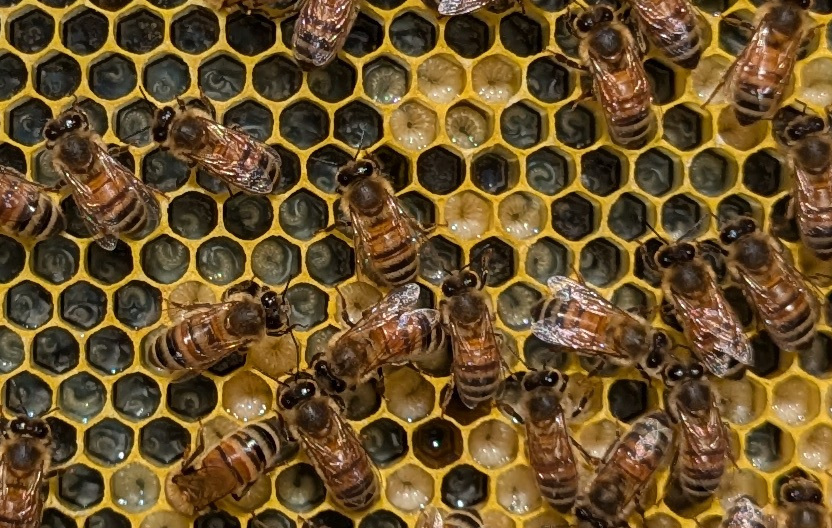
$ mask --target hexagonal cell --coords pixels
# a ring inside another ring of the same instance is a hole
[[[141,9],[120,19],[116,27],[116,41],[120,47],[131,53],[141,54],[148,53],[163,43],[164,39],[165,24],[162,18],[147,10]]]
[[[257,244],[252,252],[251,263],[252,271],[257,278],[267,284],[273,285],[284,284],[300,273],[301,253],[299,248],[282,237],[269,237]]]
[[[522,57],[526,57],[540,53],[544,49],[545,43],[545,35],[549,32],[542,27],[540,23],[524,14],[516,12],[500,18],[499,30],[501,42],[506,49],[515,55]]]
[[[492,36],[486,23],[472,15],[464,15],[452,17],[446,22],[444,33],[444,37],[447,44],[456,54],[469,59],[477,57],[483,54],[486,50],[490,48]]]
[[[635,165],[635,180],[639,187],[646,192],[654,196],[662,196],[672,189],[677,178],[677,165],[672,155],[661,149],[654,148],[646,151],[637,158]]]
[[[557,139],[565,145],[578,149],[582,149],[591,146],[597,139],[597,134],[594,115],[591,111],[579,104],[577,105],[565,105],[558,110],[555,115],[555,134]]]
[[[507,57],[492,55],[478,62],[471,71],[471,78],[472,88],[481,100],[488,104],[501,103],[506,103],[520,90],[522,73],[518,65],[511,61]]]
[[[166,55],[150,63],[145,67],[143,75],[143,84],[147,92],[156,100],[162,102],[169,102],[182,95],[187,91],[191,84],[190,69],[182,59],[173,55]]]
[[[448,55],[435,55],[424,61],[417,69],[417,85],[421,93],[429,100],[435,103],[449,103],[454,101],[464,90],[466,83],[466,71],[455,58]]]
[[[323,482],[309,463],[298,463],[290,466],[279,473],[276,480],[277,498],[281,505],[294,512],[307,512],[322,504],[326,497],[326,489]]]
[[[89,527],[104,526],[111,528],[131,528],[131,524],[129,519],[123,515],[109,508],[105,508],[95,512],[86,519],[85,525]]]
[[[383,146],[373,151],[372,155],[379,164],[387,179],[391,184],[396,192],[400,191],[409,185],[411,181],[409,159],[396,150],[388,146]]]
[[[496,147],[479,154],[473,159],[471,170],[471,177],[475,186],[488,193],[496,195],[507,191],[515,186],[519,179],[519,166],[516,156],[502,147]]]
[[[116,374],[124,370],[133,363],[134,351],[132,340],[124,331],[114,326],[108,326],[97,331],[88,338],[85,344],[86,361],[94,368],[105,374]]]
[[[378,49],[384,39],[384,31],[382,25],[374,19],[363,13],[359,13],[353,26],[345,41],[343,49],[349,54],[355,57],[362,57]]]
[[[164,417],[152,421],[140,429],[139,436],[139,451],[144,458],[156,464],[165,465],[171,464],[182,457],[186,448],[190,445],[190,434],[185,428],[170,418]]]
[[[811,348],[805,351],[798,356],[798,365],[801,369],[810,374],[819,378],[827,378],[832,367],[832,356],[830,356],[832,342],[830,342],[830,337],[824,333],[818,333]],[[828,295],[825,302],[829,303]],[[829,318],[828,307],[826,313]]]
[[[133,329],[143,328],[156,323],[161,315],[161,292],[156,288],[142,281],[131,281],[117,290],[114,295],[114,315],[121,323]]]
[[[104,284],[113,284],[119,282],[132,272],[132,252],[130,248],[126,243],[119,241],[115,250],[111,251],[104,250],[97,244],[92,244],[88,246],[85,262],[85,267],[88,273],[95,279]]]
[[[134,433],[132,429],[113,418],[106,418],[85,431],[84,438],[85,453],[104,465],[114,465],[124,461],[132,450],[134,443]]]
[[[331,286],[343,281],[353,275],[355,271],[355,255],[350,245],[333,235],[329,236],[310,245],[306,253],[306,261],[309,274],[315,280],[327,286]]]
[[[439,469],[450,465],[459,460],[463,452],[463,441],[461,433],[458,427],[446,419],[436,418],[419,426],[413,433],[413,450],[417,459],[430,469]]]
[[[624,169],[622,161],[615,153],[606,148],[601,148],[582,155],[581,160],[581,183],[589,192],[601,196],[606,196],[621,187],[623,178]]]
[[[543,237],[530,246],[526,255],[525,270],[528,275],[543,284],[546,284],[549,278],[555,275],[564,275],[567,271],[569,264],[569,251],[560,243],[548,237]]]
[[[88,330],[98,325],[104,318],[107,308],[107,296],[102,290],[86,281],[81,281],[70,286],[61,292],[60,299],[61,318],[79,329]]]
[[[533,320],[532,313],[535,307],[543,297],[539,291],[526,283],[519,282],[514,284],[499,294],[497,301],[497,314],[504,324],[513,330],[524,330],[529,328]]]
[[[720,19],[718,27],[718,41],[719,47],[730,54],[735,56],[742,52],[751,37],[751,33],[744,29],[736,23],[736,18],[748,23],[752,23],[754,15],[747,10],[738,10],[731,13],[729,17],[735,20]]]
[[[200,375],[179,383],[168,385],[166,400],[168,409],[175,414],[187,420],[192,421],[204,418],[215,408],[218,402],[218,396],[216,384],[208,378]]]
[[[132,373],[119,378],[114,384],[112,390],[112,401],[114,409],[127,418],[135,420],[145,419],[153,415],[159,407],[161,400],[161,392],[158,384],[150,377],[141,373]]]
[[[5,100],[9,99],[21,91],[27,84],[29,76],[26,66],[20,58],[10,53],[0,55],[0,74],[2,74],[3,81],[0,85],[0,100]]]
[[[63,283],[70,279],[78,272],[80,259],[80,250],[74,242],[64,237],[54,237],[37,243],[33,249],[32,258],[30,263],[32,271],[41,278],[55,284]]]
[[[461,262],[462,258],[462,249],[454,243],[441,236],[434,236],[427,241],[421,248],[420,253],[421,257],[419,273],[422,278],[433,284],[440,285],[447,276],[447,270],[453,270],[458,269],[462,266]]]
[[[81,68],[76,60],[66,54],[58,53],[37,66],[35,76],[35,87],[38,93],[51,100],[60,99],[76,92],[81,83]]]
[[[74,464],[58,475],[58,496],[62,503],[74,510],[83,510],[99,504],[103,500],[104,488],[104,481],[102,475],[96,470],[83,464]]]
[[[754,214],[762,209],[756,200],[740,195],[732,195],[720,201],[716,209],[718,224],[721,225],[739,216],[747,216],[757,218],[757,222],[761,222],[760,214]]]
[[[393,512],[386,510],[376,510],[364,516],[359,523],[358,528],[407,528],[407,523]]]
[[[531,95],[540,101],[546,103],[553,103],[563,100],[571,93],[572,87],[569,72],[550,57],[542,57],[533,61],[528,67],[526,73],[526,79],[527,87]]]
[[[18,368],[23,363],[24,355],[24,347],[22,338],[12,330],[4,326],[0,326],[0,373],[7,374]]]
[[[736,175],[736,166],[734,160],[728,155],[717,149],[708,149],[699,153],[693,158],[689,170],[689,179],[696,190],[707,196],[717,196],[727,191],[734,183]],[[758,181],[759,173],[755,173],[754,180]]]
[[[76,522],[70,517],[55,508],[46,508],[43,512],[41,524],[42,528],[77,528]]]
[[[390,40],[395,48],[406,55],[416,57],[424,54],[436,47],[437,33],[434,24],[413,11],[409,11],[393,19],[389,29]]]
[[[648,384],[641,380],[633,380],[624,379],[613,381],[607,395],[608,404],[610,411],[615,418],[628,423],[632,421],[645,412],[648,407]]]
[[[252,84],[256,92],[270,101],[284,101],[299,91],[303,80],[303,75],[297,64],[280,55],[273,55],[254,65],[252,76]],[[310,90],[313,85],[310,81]]]
[[[313,94],[322,100],[328,102],[337,102],[344,99],[353,93],[356,85],[356,71],[352,64],[340,59],[336,59],[323,68],[316,69],[309,72],[307,82],[309,87]]]
[[[103,383],[93,376],[86,372],[80,372],[68,378],[61,383],[58,389],[58,405],[63,414],[75,420],[85,423],[102,411],[107,399],[107,391]]]
[[[87,55],[99,51],[106,41],[109,31],[109,21],[103,14],[91,9],[82,9],[62,24],[62,42],[71,52],[77,55]]]
[[[443,503],[450,507],[456,509],[469,508],[486,501],[488,493],[488,476],[467,463],[453,468],[443,477],[441,487],[441,498]]]
[[[676,87],[675,75],[672,69],[656,59],[650,59],[643,63],[651,86],[655,104],[666,104],[671,102],[678,97]]]
[[[139,146],[147,145],[151,142],[150,129],[153,123],[155,108],[144,100],[140,100],[118,110],[116,117],[116,126],[115,124],[116,135],[123,141],[132,145]]]
[[[33,417],[42,415],[51,409],[52,389],[39,377],[29,372],[20,372],[5,381],[3,388],[4,404],[7,409],[15,414]]]
[[[329,217],[328,205],[320,198],[305,190],[301,190],[293,194],[280,205],[278,216],[279,224],[286,234],[297,239],[306,240],[310,239],[320,230],[327,226]]]
[[[362,102],[354,101],[336,110],[334,117],[334,138],[354,148],[359,149],[370,147],[381,139],[383,132],[382,116],[375,110]]]
[[[279,118],[279,127],[281,136],[299,148],[305,149],[314,146],[325,139],[329,131],[329,118],[327,113],[318,106],[308,101],[300,101],[284,109]]]
[[[579,270],[583,277],[590,283],[600,287],[609,285],[618,277],[625,264],[622,251],[613,243],[605,239],[595,239],[586,244],[581,250],[579,262]]]
[[[435,147],[421,154],[417,160],[416,170],[419,183],[427,190],[436,194],[449,194],[460,186],[465,176],[465,164],[464,160],[445,148]]]
[[[398,467],[387,479],[385,495],[390,504],[399,510],[406,512],[413,512],[419,510],[422,505],[431,503],[434,493],[434,480],[423,468],[415,464],[410,463]]]
[[[206,51],[215,45],[219,39],[220,29],[217,17],[207,9],[201,8],[195,8],[174,20],[171,26],[170,38],[173,45],[181,51],[191,54],[198,54]]]
[[[224,203],[223,212],[223,222],[227,230],[236,237],[246,240],[252,240],[258,238],[267,232],[271,226],[274,218],[274,212],[270,201],[266,197],[249,195],[242,193],[238,193]]]
[[[146,155],[142,160],[142,180],[149,185],[164,192],[170,192],[176,190],[184,185],[190,177],[190,169],[187,163],[173,156],[168,152],[157,149]]]
[[[143,245],[140,260],[142,269],[148,277],[160,283],[169,284],[173,283],[180,279],[187,271],[190,259],[190,254],[188,248],[178,240],[167,235],[163,235]]]
[[[663,126],[664,134],[663,138],[673,145],[681,150],[689,150],[699,145],[704,141],[703,137],[704,133],[702,120],[703,116],[694,110],[685,105],[677,105],[665,112],[663,116]]]
[[[648,223],[647,218],[647,207],[644,202],[635,195],[630,193],[624,193],[615,201],[610,209],[608,221],[608,226],[613,233],[625,240],[633,240],[644,234]]]
[[[9,111],[9,117],[7,123],[7,131],[10,137],[18,143],[29,146],[33,146],[43,140],[42,131],[46,122],[53,117],[51,109],[41,101],[36,99],[30,99],[25,102],[17,106]]]
[[[702,211],[700,203],[691,198],[686,195],[680,194],[672,197],[663,204],[661,210],[661,225],[665,232],[674,240],[681,238],[683,236],[690,236],[695,234],[691,232],[694,228],[703,229],[708,226],[700,226]]]
[[[570,173],[571,166],[566,156],[556,149],[546,147],[531,154],[526,158],[526,178],[531,188],[548,195],[555,195],[565,187],[571,178]]]
[[[555,231],[568,240],[579,240],[587,236],[594,231],[596,222],[594,205],[584,197],[576,193],[571,193],[552,202],[552,223]]]
[[[488,469],[496,469],[509,463],[516,458],[518,451],[518,435],[510,425],[496,420],[489,420],[478,425],[471,432],[468,439],[468,449],[475,462]]]
[[[26,12],[22,15],[11,20],[9,27],[8,34],[11,45],[21,52],[29,54],[41,51],[49,45],[55,32],[55,22],[53,18],[42,10],[36,8]]]
[[[410,85],[408,72],[396,61],[383,57],[370,63],[363,68],[363,84],[366,95],[376,102],[383,104],[391,104],[398,103],[408,91]]]
[[[434,203],[415,191],[399,195],[399,200],[402,207],[407,214],[422,226],[431,226],[435,221],[435,212]]]
[[[50,428],[52,436],[52,462],[56,464],[62,464],[73,458],[77,451],[77,431],[73,426],[55,417],[47,417],[46,421]]]
[[[328,295],[313,285],[300,283],[290,287],[284,299],[289,303],[292,308],[290,315],[291,322],[304,329],[310,329],[323,322],[327,319],[327,311]]]
[[[276,26],[273,21],[259,13],[253,13],[247,14],[240,12],[226,18],[226,38],[231,48],[243,55],[251,56],[263,53],[274,45],[276,41]]]
[[[792,376],[774,386],[772,396],[771,408],[777,417],[790,426],[797,427],[811,422],[818,415],[820,407],[820,394],[817,386],[804,379],[796,376]]]
[[[245,268],[246,256],[242,246],[233,239],[222,236],[210,239],[200,245],[197,251],[196,266],[200,276],[214,284],[221,285],[226,285],[240,278]]]
[[[13,168],[24,174],[27,174],[27,165],[26,156],[20,148],[8,143],[2,143],[0,146],[0,164]]]
[[[747,433],[745,438],[744,453],[749,462],[757,469],[768,472],[778,470],[793,457],[794,443],[789,433],[782,430],[770,422],[766,422]]]
[[[387,467],[399,460],[408,452],[407,432],[398,423],[388,418],[380,418],[361,429],[360,436],[362,444],[375,464],[380,467]]]
[[[511,145],[518,148],[531,148],[547,135],[542,115],[538,110],[524,103],[517,103],[505,109],[500,115],[500,128],[503,139]]]
[[[90,66],[89,77],[89,85],[94,94],[104,99],[111,100],[123,97],[130,93],[135,87],[137,83],[137,75],[136,68],[132,61],[126,57],[119,55],[112,55]]]
[[[743,176],[742,180],[744,185],[753,193],[765,196],[770,196],[778,192],[781,187],[781,180],[783,171],[780,160],[765,150],[760,150],[750,155],[743,164],[742,172]]]
[[[216,226],[218,222],[218,214],[216,202],[208,196],[198,192],[190,191],[176,197],[171,201],[168,210],[169,223],[173,232],[187,239],[198,240],[208,235]]]
[[[198,84],[208,98],[219,101],[226,101],[240,94],[246,83],[246,69],[244,65],[232,57],[225,55],[220,55],[201,65],[198,71]]]
[[[397,107],[393,112],[389,120],[389,129],[394,138],[406,149],[417,151],[427,148],[436,139],[438,132],[438,119],[434,110],[414,101],[409,101]]]
[[[488,275],[486,285],[490,287],[496,287],[502,285],[515,275],[515,267],[516,257],[513,247],[495,237],[491,237],[474,245],[471,249],[469,255],[469,261],[471,264],[471,268],[481,275],[484,270],[482,265],[484,261],[484,256],[488,253],[490,258],[486,261],[488,265]]]
[[[80,347],[78,342],[71,333],[62,328],[54,327],[43,330],[35,336],[32,351],[32,360],[39,367],[47,372],[54,374],[61,374],[74,368],[79,364],[80,356]]]
[[[53,302],[50,293],[41,286],[31,281],[26,280],[14,286],[7,291],[5,298],[5,316],[10,322],[27,329],[37,329],[49,321],[53,314]]]
[[[548,215],[546,204],[535,195],[525,192],[518,192],[510,195],[501,201],[498,207],[498,216],[502,229],[512,237],[519,239],[527,239],[539,234],[546,224]]]

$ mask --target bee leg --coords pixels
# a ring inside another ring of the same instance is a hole
[[[43,478],[46,479],[50,479],[56,476],[58,476],[66,472],[68,468],[67,466],[61,466],[59,467],[51,468],[45,472]]]
[[[251,488],[256,482],[257,481],[253,481],[246,484],[246,486],[238,493],[232,493],[231,495],[234,500],[239,501],[246,495]]]
[[[510,405],[504,402],[497,402],[497,407],[503,412],[507,415],[511,417],[514,421],[520,424],[524,423],[522,416]]]
[[[573,445],[588,463],[597,468],[603,461],[603,459],[596,457],[592,455],[579,443],[575,439],[570,436],[570,440]]]
[[[721,21],[735,26],[746,31],[751,32],[755,31],[755,26],[751,22],[744,20],[735,14],[731,13],[721,18]]]
[[[552,55],[554,60],[569,68],[578,70],[583,71],[588,71],[588,68],[584,65],[578,62],[571,59],[565,55],[557,52],[553,52]]]
[[[444,389],[445,393],[442,402],[440,406],[441,410],[441,417],[444,418],[445,412],[448,405],[449,405],[453,395],[454,389],[454,383],[453,378],[445,385]]]
[[[182,466],[183,470],[192,466],[193,462],[203,453],[205,449],[204,432],[204,428],[200,420],[200,427],[197,438],[196,446],[193,452],[189,454],[186,446],[186,452],[182,454],[184,457],[184,461]]]

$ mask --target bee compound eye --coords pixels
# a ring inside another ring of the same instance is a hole
[[[665,268],[669,268],[674,264],[675,260],[673,256],[669,251],[663,250],[656,255],[656,260],[660,267]]]
[[[282,394],[280,398],[280,403],[281,407],[288,410],[293,408],[297,405],[297,401],[294,396],[287,392]]]
[[[688,372],[691,377],[695,379],[702,378],[705,373],[704,367],[698,363],[694,363],[689,367]]]
[[[696,254],[695,248],[692,244],[686,243],[679,246],[679,254],[682,260],[687,261],[692,261]]]
[[[442,284],[442,285],[441,289],[444,296],[449,297],[453,296],[456,292],[456,288],[448,281],[447,281]]]

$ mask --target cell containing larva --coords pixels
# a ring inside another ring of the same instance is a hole
[[[724,510],[728,510],[731,506],[739,497],[746,496],[753,498],[759,504],[765,504],[768,496],[768,484],[757,471],[750,469],[738,469],[729,472],[723,480],[719,489],[715,495],[719,500],[721,505]]]
[[[385,396],[387,410],[396,416],[410,423],[418,421],[430,414],[436,402],[436,388],[420,374],[408,366],[392,369],[385,369]]]
[[[139,513],[145,511],[157,503],[161,489],[159,480],[155,473],[146,466],[137,462],[122,467],[114,473],[110,480],[110,489],[114,502],[122,509],[131,513]]]
[[[471,107],[463,105],[449,109],[446,115],[445,124],[446,133],[451,141],[453,143],[460,148],[467,149],[475,148],[481,145],[489,138],[490,134],[488,123],[484,115],[477,110]]]
[[[760,416],[766,410],[766,397],[765,390],[758,386],[749,377],[739,380],[714,380],[717,397],[717,405],[719,406],[721,415],[728,421],[734,424],[743,425],[750,423]]]
[[[816,58],[804,66],[801,72],[801,83],[796,88],[798,100],[821,107],[825,107],[832,104],[832,59],[824,58]]]
[[[813,420],[819,412],[820,400],[820,395],[816,385],[807,380],[794,376],[780,382],[773,388],[771,408],[776,416],[791,426],[800,426]]]
[[[514,460],[518,452],[518,435],[513,427],[499,420],[489,420],[480,424],[469,433],[468,440],[468,449],[475,462],[488,469],[495,469],[503,466]]]
[[[714,54],[703,58],[700,62],[699,66],[691,73],[691,83],[694,93],[699,100],[703,102],[713,95],[715,89],[724,77],[731,65],[728,59],[718,54]],[[711,100],[712,105],[720,104],[725,102],[725,95],[722,93],[717,93]]]
[[[452,195],[445,204],[445,220],[451,232],[457,237],[463,240],[477,239],[486,233],[491,224],[492,208],[492,203],[473,191],[465,191]]]
[[[389,127],[394,138],[404,147],[411,150],[419,151],[424,149],[435,141],[437,134],[437,118],[434,112],[419,103],[411,101],[398,106],[393,112],[389,119]]]
[[[484,59],[474,66],[472,73],[472,87],[474,91],[484,102],[492,104],[507,103],[520,88],[521,74],[519,67],[514,63],[505,58],[498,56],[491,56]]]
[[[382,294],[376,287],[369,283],[360,281],[358,281],[343,285],[338,287],[338,295],[336,300],[338,312],[343,324],[354,325],[362,318],[365,311],[378,303],[382,298]]]
[[[832,464],[832,428],[824,424],[819,424],[803,434],[798,441],[798,452],[802,465],[810,469],[817,470],[827,470]]]
[[[222,384],[222,406],[225,411],[238,420],[245,422],[262,417],[272,409],[272,390],[264,379],[252,372],[239,372]]]
[[[513,514],[522,515],[538,509],[542,503],[541,496],[536,484],[533,471],[527,466],[515,466],[499,475],[496,487],[496,500],[505,509]]]
[[[616,440],[618,436],[619,430],[617,426],[614,422],[607,420],[602,420],[583,427],[580,430],[578,441],[587,452],[592,456],[596,458],[602,458],[609,448]]]
[[[370,67],[369,71],[365,71],[364,76],[364,89],[368,96],[377,102],[384,104],[394,104],[399,102],[404,97],[408,90],[408,81],[406,72],[401,68],[386,61],[382,61]]]
[[[424,61],[417,69],[417,84],[420,91],[432,102],[442,104],[452,102],[461,94],[465,86],[466,80],[465,70],[454,60],[440,55],[431,57]]]
[[[544,203],[534,195],[523,192],[519,192],[510,195],[501,201],[498,207],[498,217],[504,231],[514,238],[521,239],[530,238],[540,233],[547,221],[548,212]]]
[[[407,512],[413,512],[423,508],[431,502],[434,492],[434,478],[423,469],[413,464],[407,464],[397,469],[387,477],[385,493],[388,501],[396,508]]]

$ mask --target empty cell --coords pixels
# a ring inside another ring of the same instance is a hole
[[[615,201],[610,209],[608,220],[608,225],[611,231],[616,235],[627,241],[636,239],[645,233],[648,224],[647,213],[647,206],[637,195],[629,193],[624,193]]]
[[[433,469],[439,469],[450,465],[461,457],[463,449],[463,442],[461,433],[456,425],[447,420],[437,418],[419,426],[413,433],[413,448],[416,458],[427,467]]]
[[[65,47],[77,55],[86,55],[96,52],[103,46],[107,39],[109,31],[109,21],[103,14],[91,9],[81,9],[70,19],[63,21],[61,39]]]
[[[643,413],[648,408],[649,392],[648,386],[644,381],[623,379],[614,381],[610,387],[607,396],[609,409],[613,416],[622,421],[627,422],[631,422]]]
[[[225,285],[237,280],[242,274],[245,268],[246,254],[238,242],[223,236],[210,239],[200,245],[196,254],[196,262],[197,270],[204,279],[214,284]]]
[[[577,105],[566,105],[560,108],[555,114],[555,133],[557,140],[572,148],[580,149],[588,147],[596,141],[597,135],[594,116],[591,111],[579,104]]]
[[[454,509],[470,508],[483,502],[487,499],[489,477],[469,464],[463,464],[455,467],[443,476],[441,487],[441,499],[444,504]]]
[[[519,179],[519,164],[515,155],[501,147],[495,147],[475,157],[471,167],[471,177],[475,186],[487,193],[495,195],[500,194],[514,187]]]
[[[195,8],[172,22],[170,30],[171,43],[179,50],[191,54],[198,54],[208,50],[216,44],[219,39],[220,28],[217,17],[207,9]]]
[[[499,26],[500,40],[504,47],[513,54],[522,57],[526,57],[540,53],[546,44],[546,35],[548,28],[544,29],[539,22],[523,14],[515,12],[501,18]]]
[[[78,342],[71,333],[62,328],[52,327],[39,332],[34,339],[32,350],[32,359],[37,366],[52,374],[61,374],[74,368],[78,365],[80,358],[80,347]]]
[[[92,367],[105,374],[116,374],[124,370],[133,363],[134,353],[133,343],[128,335],[122,330],[114,326],[107,326],[90,335],[85,344],[86,360]]]
[[[81,79],[81,68],[76,60],[66,54],[58,54],[37,66],[35,76],[35,87],[38,93],[51,100],[56,100],[74,94],[80,85]]]
[[[433,23],[420,16],[415,12],[407,12],[393,19],[389,29],[390,39],[394,47],[403,54],[415,57],[426,53],[435,47],[437,37],[435,28]]]
[[[85,423],[102,411],[107,399],[107,389],[100,380],[85,372],[80,372],[63,381],[58,388],[58,405],[64,415],[81,422]]]
[[[274,45],[276,41],[276,26],[274,22],[262,14],[239,12],[227,18],[226,23],[226,38],[232,49],[241,54],[251,56],[263,53]]]
[[[46,422],[50,428],[52,440],[52,463],[56,465],[62,464],[73,458],[77,451],[77,431],[75,427],[56,417],[51,416],[46,418]]]
[[[416,165],[417,180],[428,191],[437,194],[449,194],[460,186],[465,177],[465,161],[452,152],[442,147],[435,147],[419,155]]]
[[[360,528],[407,528],[407,523],[397,515],[395,513],[385,510],[376,510],[364,516],[363,516],[358,526]]]
[[[752,192],[766,196],[770,196],[778,192],[781,187],[782,170],[781,162],[774,156],[765,150],[760,150],[750,155],[743,164],[742,173],[743,184]]]
[[[8,143],[2,143],[0,146],[0,165],[1,165],[13,168],[24,174],[27,172],[27,165],[26,156],[20,148]]]
[[[472,15],[453,16],[448,20],[445,26],[444,37],[447,44],[454,52],[463,57],[468,59],[477,57],[481,55],[490,47],[492,38],[487,24],[481,20]]]
[[[246,69],[244,65],[230,56],[221,55],[200,66],[198,73],[199,85],[206,97],[219,101],[226,101],[240,94],[246,83]]]
[[[259,523],[268,528],[291,528],[292,522],[284,513],[274,509],[267,509],[258,512],[251,519],[248,528],[254,528],[261,525]],[[187,525],[183,525],[181,528],[186,528]],[[173,526],[169,528],[180,528]]]
[[[718,27],[719,28],[718,35],[719,35],[718,42],[720,48],[732,55],[736,56],[741,52],[748,42],[752,34],[731,21],[725,20],[720,20]],[[751,23],[753,20],[753,14],[747,10],[738,10],[731,13],[732,18],[738,18],[745,22]]]
[[[116,29],[116,40],[119,46],[129,52],[139,54],[148,53],[163,43],[165,34],[165,25],[163,19],[152,12],[142,9],[126,16],[119,20]]]
[[[399,202],[406,213],[417,222],[424,227],[429,227],[434,224],[436,217],[435,213],[434,202],[426,198],[416,191],[413,191],[399,196]]]
[[[595,230],[595,209],[592,203],[577,193],[571,193],[552,202],[552,223],[556,232],[568,240],[579,240],[587,236]]]
[[[252,76],[252,85],[258,94],[272,101],[284,101],[299,91],[303,78],[302,72],[296,63],[280,55],[273,55],[254,65]],[[310,80],[310,89],[313,84]]]
[[[51,295],[41,286],[28,280],[15,285],[6,292],[5,299],[5,316],[10,322],[27,329],[35,329],[41,327],[50,320],[53,314],[53,301]]]
[[[407,71],[395,61],[385,58],[381,58],[367,65],[363,70],[363,84],[366,95],[376,102],[383,104],[395,104],[402,100],[409,88],[409,80]]]
[[[10,53],[0,54],[0,74],[2,74],[3,81],[0,85],[0,100],[5,100],[9,99],[21,91],[26,85],[29,78],[26,66],[20,58]]]
[[[732,159],[723,151],[715,149],[707,149],[694,156],[689,169],[689,179],[695,190],[707,196],[717,196],[725,192],[734,185],[736,174],[736,166]],[[744,169],[743,174],[747,174]]]
[[[95,95],[104,99],[112,100],[127,96],[137,85],[137,73],[135,65],[128,58],[115,54],[97,62],[90,67],[89,74],[89,86]]]
[[[3,258],[4,264],[0,270],[0,282],[7,283],[14,279],[24,268],[26,257],[25,249],[20,243],[13,239],[4,235],[0,235],[0,254]]]
[[[373,151],[372,155],[378,163],[387,180],[389,180],[395,191],[400,191],[406,187],[411,183],[410,166],[410,160],[400,152],[388,146],[383,146]]]
[[[378,49],[384,38],[384,31],[381,25],[374,19],[360,12],[344,44],[344,51],[355,57],[362,57]]]
[[[675,74],[671,68],[663,63],[655,59],[649,59],[643,64],[650,84],[654,100],[654,104],[666,104],[671,102],[677,98]]]

